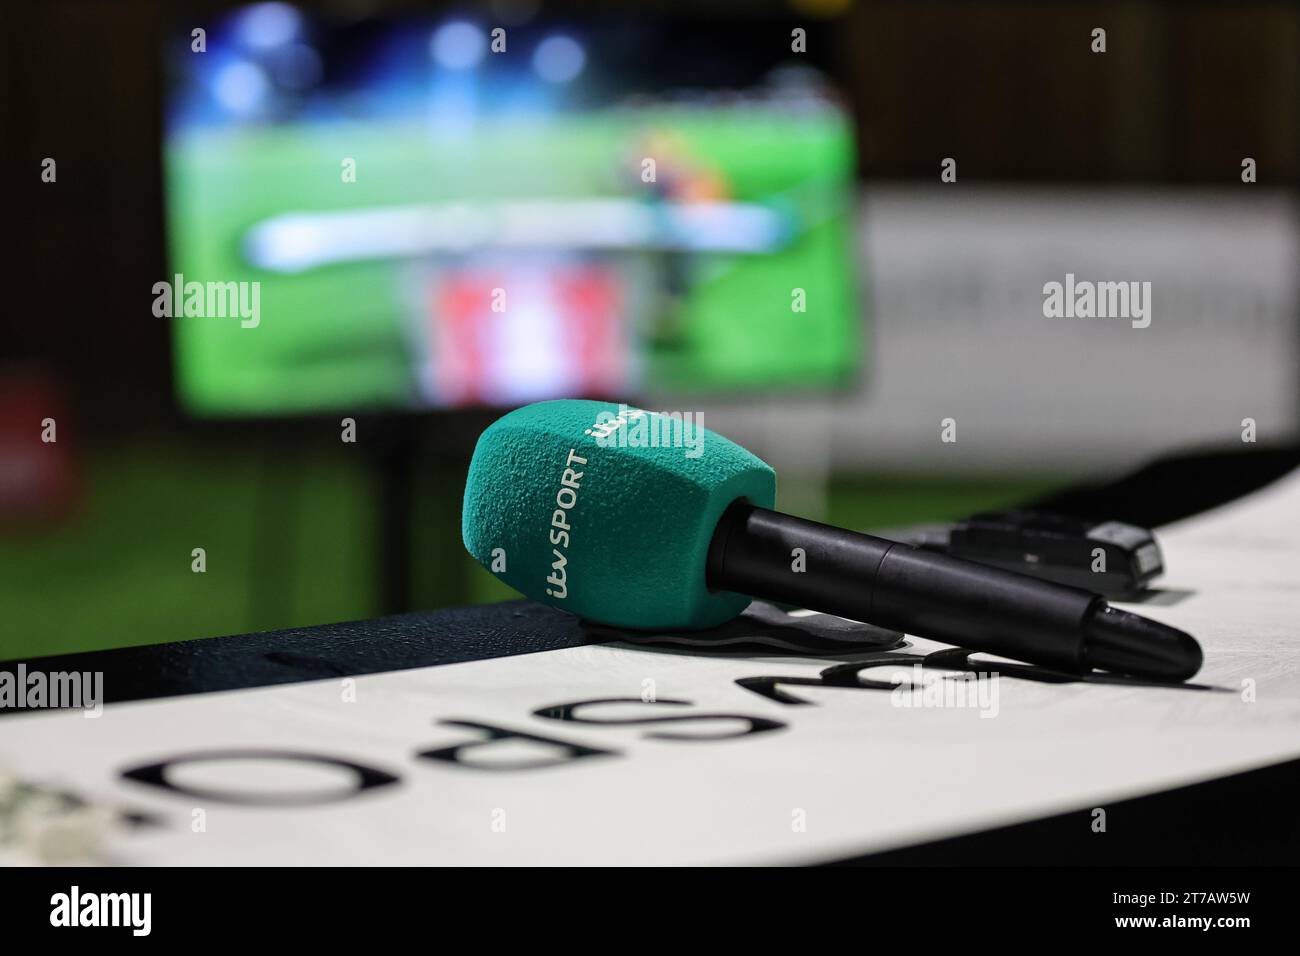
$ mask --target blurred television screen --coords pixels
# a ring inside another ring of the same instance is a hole
[[[206,23],[199,52],[192,22],[170,35],[164,159],[178,389],[186,410],[203,415],[279,415],[338,409],[393,409],[512,404],[559,396],[614,397],[649,389],[724,394],[783,387],[827,388],[850,381],[859,363],[861,314],[855,296],[851,178],[855,168],[853,127],[824,65],[781,44],[734,43],[735,24],[694,20],[686,31],[667,20],[539,19],[502,27],[469,15],[334,22],[276,2],[237,9]],[[186,316],[183,301],[214,283],[244,295],[235,320]]]

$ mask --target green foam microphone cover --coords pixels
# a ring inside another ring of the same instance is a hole
[[[528,597],[607,625],[639,629],[705,628],[739,615],[750,602],[749,596],[706,589],[706,561],[712,535],[726,507],[741,498],[763,509],[774,506],[776,482],[774,470],[747,450],[698,424],[698,417],[661,414],[599,401],[561,400],[530,404],[506,414],[482,432],[474,452],[464,495],[462,533],[465,547],[489,572]]]

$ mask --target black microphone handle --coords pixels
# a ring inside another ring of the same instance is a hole
[[[1076,673],[1090,668],[1086,630],[1091,617],[1109,610],[1104,598],[1091,592],[915,548],[908,545],[807,520],[738,502],[727,510],[716,529],[709,551],[707,586],[804,607],[980,651]],[[800,559],[795,549],[802,549],[804,570],[795,570]]]

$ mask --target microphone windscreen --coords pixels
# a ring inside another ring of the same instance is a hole
[[[764,509],[774,507],[776,481],[773,469],[744,448],[702,427],[697,416],[660,414],[599,401],[561,400],[530,404],[507,414],[483,431],[475,448],[464,495],[462,534],[466,550],[499,579],[529,597],[601,623],[626,628],[703,628],[722,623],[743,611],[751,598],[733,593],[708,591],[705,566],[711,537],[725,508],[740,498]]]

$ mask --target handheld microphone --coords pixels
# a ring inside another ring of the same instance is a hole
[[[1094,668],[1155,679],[1183,681],[1198,672],[1202,649],[1189,634],[1107,604],[1095,593],[774,512],[776,477],[771,467],[736,443],[680,417],[596,401],[564,400],[530,404],[507,414],[483,431],[474,451],[465,492],[461,533],[468,552],[499,579],[532,599],[604,624],[629,629],[703,629],[738,616],[755,597],[791,604],[1076,674]]]

